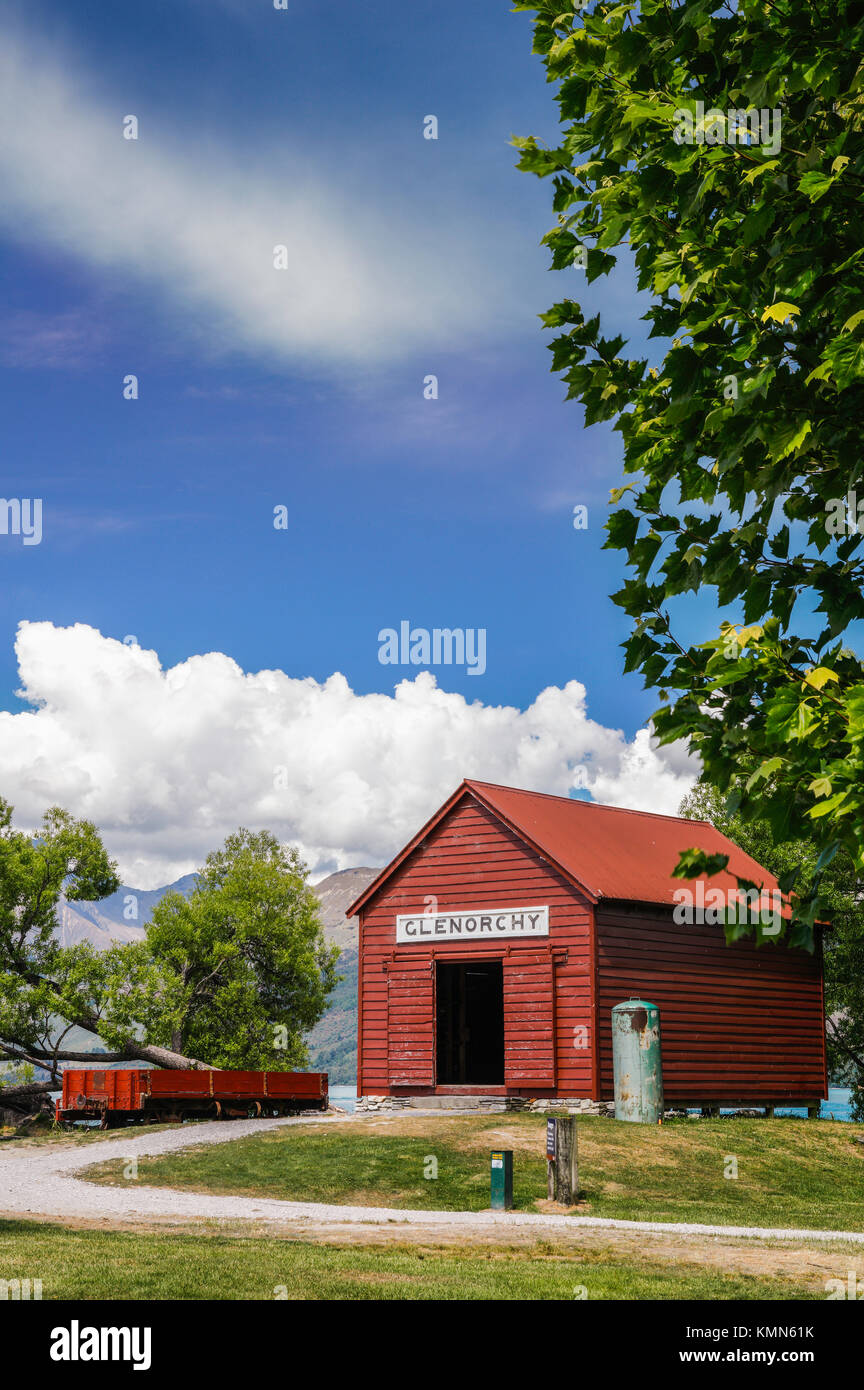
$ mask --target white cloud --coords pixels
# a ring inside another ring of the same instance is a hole
[[[289,126],[246,131],[246,147],[238,145],[231,125],[213,131],[194,111],[167,131],[160,111],[104,93],[101,78],[42,34],[38,41],[10,30],[0,46],[0,217],[9,233],[65,260],[70,256],[109,274],[111,285],[127,280],[157,289],[179,332],[208,352],[251,351],[275,367],[289,360],[311,365],[366,365],[403,360],[406,352],[494,338],[504,318],[514,313],[520,275],[490,263],[490,238],[499,257],[508,236],[498,213],[472,211],[471,191],[441,200],[434,212],[387,182],[398,163],[380,149],[378,188],[366,151],[346,159],[346,134],[316,141],[312,152],[292,149]],[[122,138],[122,121],[132,113],[141,121],[138,141]],[[273,269],[273,248],[288,247],[288,269]]]
[[[16,823],[30,829],[50,803],[95,820],[127,883],[142,888],[157,887],[196,867],[238,824],[270,828],[284,840],[298,845],[314,872],[387,862],[465,776],[564,795],[580,781],[582,767],[596,800],[672,814],[694,780],[694,766],[681,749],[656,751],[644,730],[633,741],[587,718],[585,687],[576,681],[542,690],[528,709],[488,706],[439,689],[428,671],[398,685],[393,695],[356,695],[338,672],[322,683],[272,670],[248,674],[223,653],[195,656],[164,671],[155,652],[125,645],[84,624],[61,629],[48,622],[22,622],[16,643],[22,690],[30,711],[0,714],[0,793],[16,806]]]

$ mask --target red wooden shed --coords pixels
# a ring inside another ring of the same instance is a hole
[[[607,1101],[613,1098],[611,1008],[633,996],[648,999],[660,1008],[665,1103],[669,1106],[815,1104],[827,1094],[821,944],[813,954],[772,942],[757,949],[750,937],[727,947],[722,925],[679,924],[673,915],[683,886],[699,891],[736,889],[738,876],[776,891],[776,880],[707,822],[685,820],[466,780],[347,911],[359,915],[358,1095],[474,1095]],[[691,846],[729,855],[729,871],[688,885],[671,876],[680,851]]]

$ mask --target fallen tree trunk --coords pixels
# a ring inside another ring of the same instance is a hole
[[[98,1053],[59,1048],[50,1052],[23,1046],[12,1041],[0,1039],[0,1053],[14,1061],[24,1062],[49,1069],[53,1072],[58,1062],[111,1063],[134,1060],[149,1061],[159,1068],[205,1070],[217,1069],[209,1064],[160,1046],[130,1042],[118,1051]],[[99,1038],[98,1020],[90,1016],[74,1020],[77,1025]]]
[[[121,1054],[124,1059],[149,1061],[159,1067],[171,1069],[216,1070],[211,1064],[186,1056],[162,1047],[128,1044]]]
[[[11,1102],[26,1102],[31,1099],[36,1099],[58,1089],[54,1083],[50,1081],[43,1083],[35,1082],[6,1087],[0,1086],[0,1106],[4,1106]]]
[[[13,1125],[20,1129],[20,1125],[34,1120],[41,1116],[49,1116],[53,1114],[53,1107],[49,1093],[56,1088],[52,1082],[40,1083],[34,1082],[0,1089],[0,1125]]]
[[[159,1046],[129,1043],[120,1050],[108,1053],[73,1051],[60,1048],[55,1052],[43,1052],[30,1048],[25,1059],[40,1066],[51,1068],[58,1062],[72,1061],[92,1064],[116,1063],[126,1061],[148,1061],[159,1068],[200,1070],[215,1069],[209,1064]],[[98,1030],[91,1024],[79,1024],[98,1036]]]

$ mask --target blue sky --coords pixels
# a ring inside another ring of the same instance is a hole
[[[620,667],[626,624],[607,597],[622,581],[619,557],[601,550],[608,489],[620,480],[618,439],[605,426],[583,431],[581,412],[552,375],[538,314],[568,292],[604,313],[604,325],[642,345],[641,308],[629,267],[584,291],[576,271],[550,272],[540,238],[551,223],[551,188],[514,169],[513,133],[555,139],[555,104],[531,45],[529,15],[513,15],[506,3],[411,0],[335,7],[299,0],[276,12],[269,0],[46,1],[37,8],[2,0],[0,277],[4,441],[1,496],[43,499],[43,540],[37,547],[0,535],[0,707],[20,713],[19,686],[44,708],[55,649],[22,673],[13,646],[22,620],[51,641],[51,629],[85,624],[107,641],[132,636],[168,670],[206,653],[221,653],[247,672],[275,669],[294,681],[343,674],[355,695],[386,694],[417,672],[379,664],[377,632],[400,623],[487,630],[487,672],[478,678],[452,666],[435,672],[440,690],[525,712],[545,688],[583,683],[589,718],[632,741],[657,701]],[[91,767],[76,790],[58,779],[57,794],[86,807]],[[19,758],[21,778],[45,753],[37,744]],[[589,506],[588,531],[573,530],[573,505]],[[272,247],[288,246],[289,271],[273,270]],[[139,400],[122,399],[126,374],[138,375]],[[138,116],[139,140],[121,138],[126,115]],[[438,117],[439,140],[423,139],[423,118]],[[423,399],[424,377],[438,376],[439,399]],[[273,507],[287,506],[287,529],[273,529]],[[72,672],[83,663],[64,647]]]

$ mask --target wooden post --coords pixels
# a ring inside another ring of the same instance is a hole
[[[549,1199],[566,1206],[574,1205],[578,1197],[578,1174],[577,1123],[575,1115],[555,1118],[555,1157],[548,1160],[549,1147],[547,1145],[547,1190]]]

